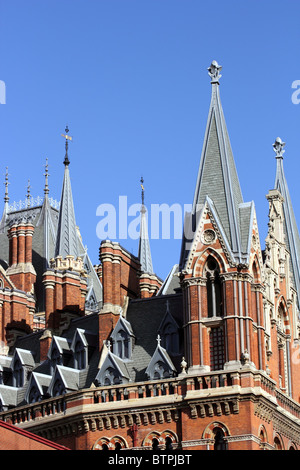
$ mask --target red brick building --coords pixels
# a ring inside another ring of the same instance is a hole
[[[70,179],[67,132],[64,179],[59,211],[49,199],[48,174],[46,170],[45,196],[41,205],[18,211],[10,207],[6,190],[4,212],[0,226],[1,278],[0,302],[1,338],[4,346],[0,362],[0,418],[7,423],[75,450],[161,449],[198,450],[227,449],[231,450],[300,449],[299,297],[300,291],[300,240],[283,168],[284,143],[278,137],[273,145],[277,164],[274,188],[268,192],[269,212],[268,233],[263,250],[259,234],[254,204],[243,199],[220,98],[220,66],[214,61],[208,69],[211,80],[212,92],[192,211],[186,215],[181,253],[164,282],[154,273],[146,221],[146,209],[142,190],[140,237],[138,256],[131,254],[118,243],[106,240],[100,244],[99,265],[93,266],[82,243],[75,219]]]

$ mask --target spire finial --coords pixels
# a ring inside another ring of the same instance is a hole
[[[280,137],[277,137],[273,145],[274,152],[276,153],[276,158],[283,158],[283,154],[285,151],[284,149],[285,143],[284,141],[283,143]]]
[[[45,182],[44,193],[45,195],[49,193],[48,178],[50,176],[48,170],[48,158],[46,158],[45,170],[44,177],[45,175]]]
[[[4,182],[5,188],[5,193],[4,202],[7,203],[9,202],[8,190],[8,186],[10,183],[8,182],[8,178],[9,174],[8,171],[8,167],[6,167],[5,180],[5,184]]]
[[[68,141],[72,141],[72,137],[68,135],[69,131],[68,125],[66,125],[65,132],[67,134],[61,134],[65,139],[65,150],[66,150],[64,162],[63,162],[65,166],[68,166],[70,163],[68,156]]]
[[[30,191],[31,188],[30,184],[30,180],[28,178],[27,193],[27,207],[30,207],[30,200],[31,196]]]
[[[219,80],[221,77],[220,71],[222,70],[222,66],[221,66],[216,62],[218,61],[213,60],[209,68],[208,69],[208,73],[211,78],[211,82],[212,84],[214,83],[219,84]]]
[[[144,205],[144,185],[143,187],[144,180],[142,176],[140,180],[142,191],[142,205]]]

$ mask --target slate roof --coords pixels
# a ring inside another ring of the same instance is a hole
[[[145,372],[157,347],[157,337],[160,325],[166,313],[168,299],[169,303],[169,310],[179,326],[182,326],[182,311],[183,307],[182,294],[176,294],[172,295],[158,296],[147,299],[139,299],[131,300],[128,307],[126,318],[130,323],[135,337],[135,343],[131,360],[127,365],[130,375],[132,381],[141,381],[146,380]],[[180,355],[178,358],[171,357],[173,364],[179,368],[179,358],[182,359]]]

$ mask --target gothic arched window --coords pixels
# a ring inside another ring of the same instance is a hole
[[[54,384],[53,389],[52,395],[55,397],[61,395],[65,393],[65,388],[61,380],[59,379],[57,379]]]
[[[214,430],[214,450],[227,450],[227,443],[224,438],[224,434],[222,430],[217,428],[217,429]]]
[[[222,302],[222,286],[220,277],[219,272],[219,268],[218,264],[215,259],[211,256],[209,256],[205,268],[206,281],[207,295],[207,301],[208,317],[219,317],[223,315]]]

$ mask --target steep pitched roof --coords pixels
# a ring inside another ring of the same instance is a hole
[[[63,184],[61,196],[56,243],[55,256],[61,256],[64,258],[68,255],[73,255],[76,259],[79,254],[78,252],[77,231],[71,184],[69,169],[69,162],[64,161],[65,166]]]
[[[197,217],[203,209],[204,205],[208,203],[215,215],[215,219],[218,223],[220,231],[224,234],[235,262],[242,263],[246,261],[248,255],[247,248],[247,242],[252,208],[250,203],[246,206],[243,199],[229,137],[220,98],[219,83],[221,67],[214,60],[208,70],[211,79],[212,89],[210,106],[202,151],[193,202],[192,213],[186,215],[185,224],[190,224],[193,233],[196,229]],[[185,247],[188,238],[184,235],[180,264],[181,270],[188,255],[188,251]],[[246,219],[242,216],[246,215]]]
[[[274,188],[278,190],[284,198],[283,202],[284,222],[284,230],[285,238],[290,255],[293,280],[298,294],[298,305],[300,301],[300,240],[299,233],[288,187],[283,168],[283,156],[285,143],[278,137],[273,145],[276,156],[277,164]]]
[[[204,141],[193,204],[193,211],[196,211],[196,204],[203,204],[207,195],[213,201],[229,242],[234,253],[238,253],[240,249],[239,232],[239,222],[238,205],[243,202],[243,199],[231,147],[226,124],[221,103],[219,89],[219,80],[221,67],[214,61],[209,69],[209,73],[211,77],[212,91],[210,107]]]
[[[151,253],[149,238],[148,234],[147,213],[146,208],[144,204],[144,188],[143,184],[144,180],[141,177],[142,197],[142,202],[140,214],[140,233],[139,242],[138,257],[140,261],[141,265],[141,271],[147,273],[152,274],[154,273],[153,268]]]

